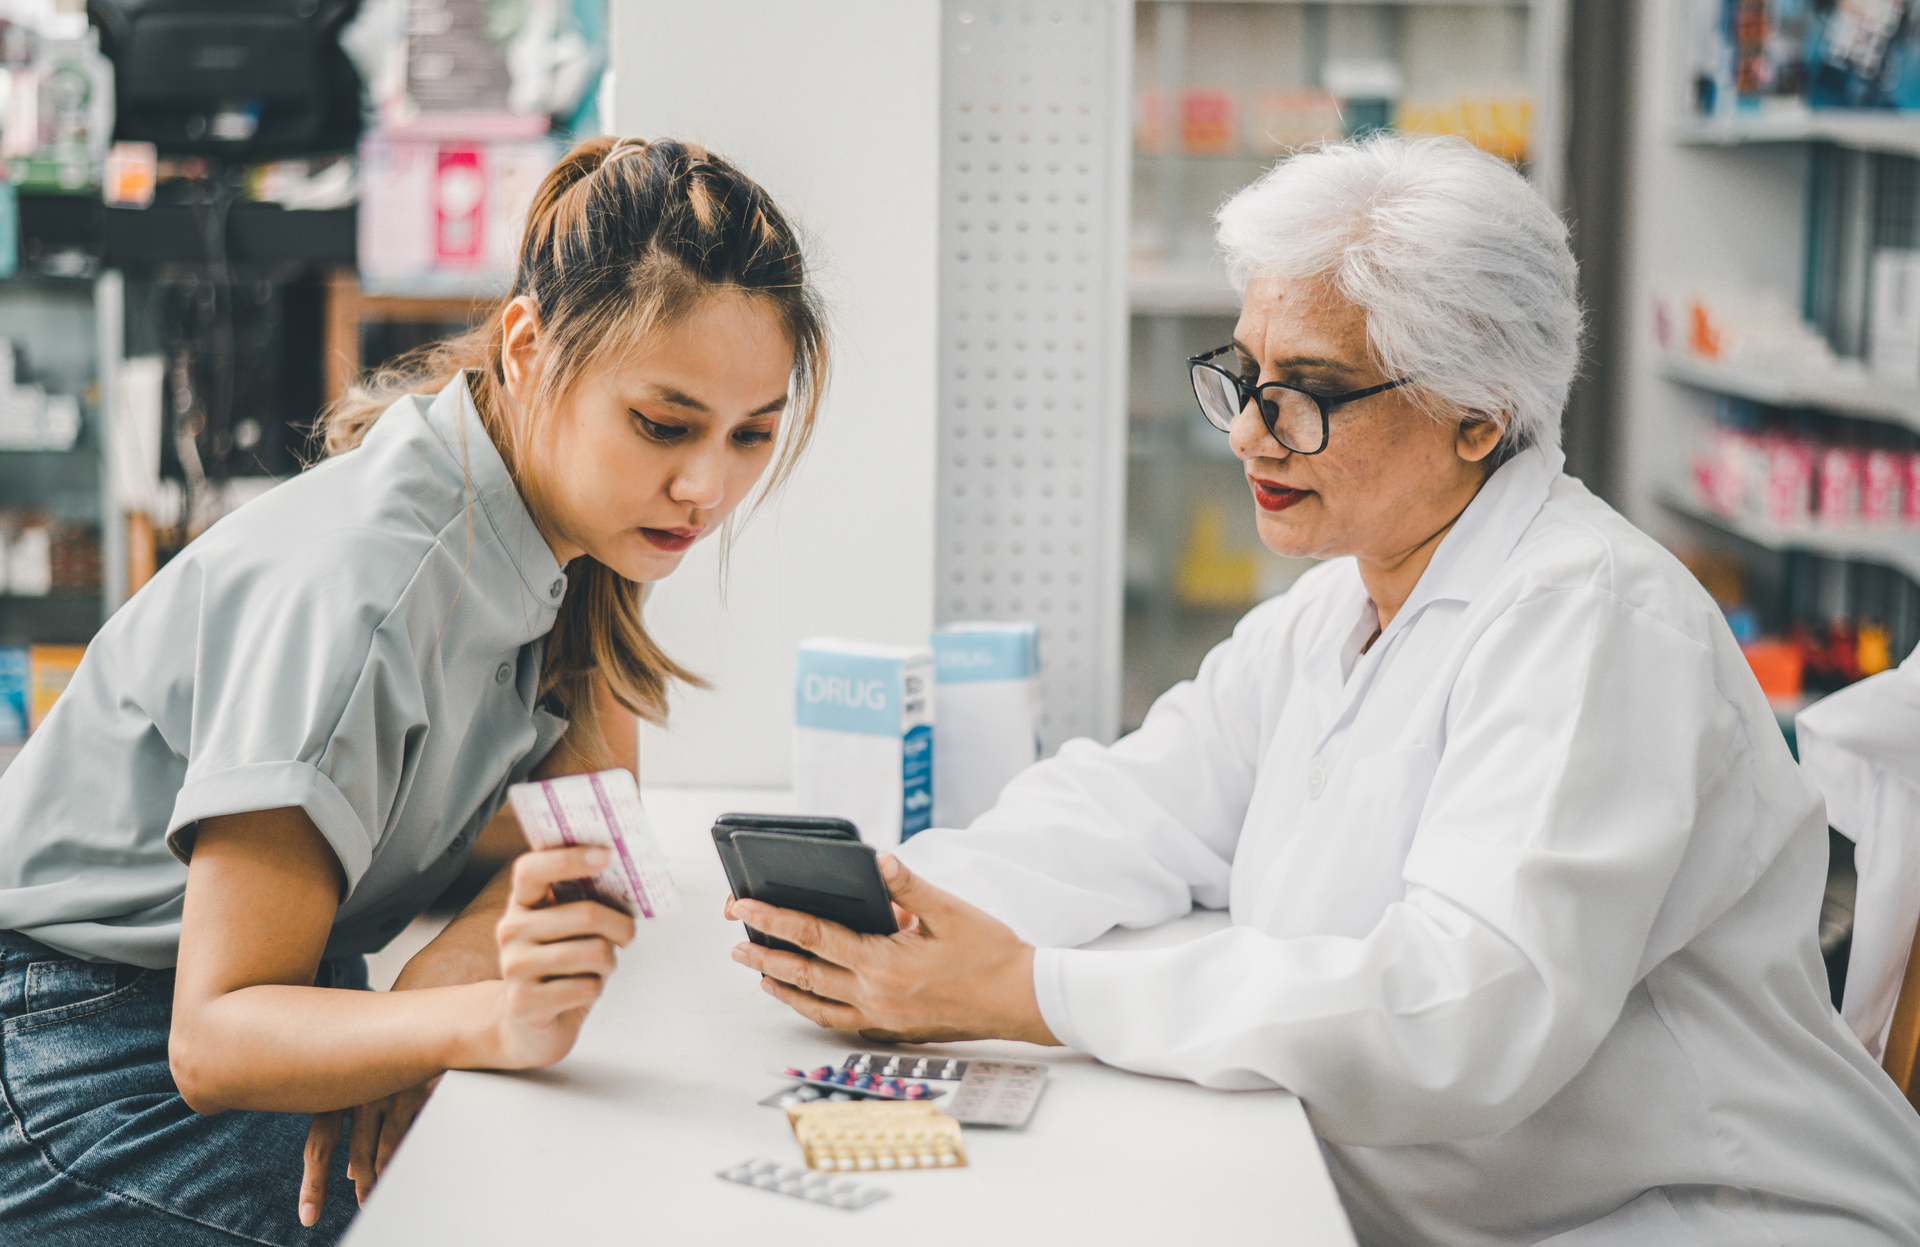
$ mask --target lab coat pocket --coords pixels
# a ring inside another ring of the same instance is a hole
[[[1437,767],[1438,753],[1428,745],[1371,755],[1354,763],[1341,816],[1348,835],[1397,862],[1404,858],[1425,805]]]
[[[1362,937],[1372,930],[1387,907],[1405,896],[1402,868],[1437,768],[1437,751],[1425,746],[1377,753],[1354,762],[1344,778],[1300,806],[1301,834],[1294,836],[1263,881],[1253,923],[1280,937],[1310,934]]]
[[[1346,884],[1343,905],[1348,921],[1362,931],[1370,930],[1388,906],[1405,897],[1403,867],[1437,770],[1438,754],[1429,746],[1380,753],[1358,760],[1352,767],[1338,819],[1337,836]]]

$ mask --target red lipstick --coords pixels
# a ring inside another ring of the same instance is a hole
[[[697,540],[703,530],[698,528],[643,528],[640,532],[650,544],[663,552],[676,553],[686,550]]]
[[[1279,512],[1287,509],[1306,498],[1312,491],[1294,489],[1258,478],[1248,477],[1257,505],[1269,512]]]

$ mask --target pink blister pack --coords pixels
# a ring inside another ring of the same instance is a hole
[[[573,846],[603,846],[612,850],[612,862],[591,877],[555,885],[556,899],[563,903],[583,899],[597,900],[636,917],[653,918],[673,909],[679,896],[655,837],[632,773],[620,767],[596,773],[570,775],[513,785],[507,795],[529,845],[540,850]]]

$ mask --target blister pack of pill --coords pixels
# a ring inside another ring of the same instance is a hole
[[[507,791],[514,813],[531,847],[541,850],[570,846],[601,846],[612,850],[610,863],[591,877],[554,885],[554,897],[562,903],[584,899],[597,900],[636,917],[653,918],[674,908],[678,893],[646,815],[633,774],[621,767],[591,774],[576,774],[513,785]]]
[[[803,1096],[797,1102],[821,1098],[907,1100],[935,1099],[946,1093],[924,1081],[879,1076],[873,1073],[846,1069],[837,1070],[825,1065],[808,1070],[789,1066],[780,1072],[784,1076],[830,1095]]]
[[[841,1075],[882,1080],[903,1078],[930,1080],[925,1098],[943,1097],[941,1109],[965,1125],[1022,1128],[1028,1123],[1047,1084],[1049,1073],[1045,1064],[989,1060],[969,1060],[882,1053],[852,1053],[843,1061]]]
[[[787,1108],[787,1116],[810,1169],[850,1171],[957,1168],[968,1165],[959,1123],[925,1102],[867,1101],[801,1103]]]
[[[831,1206],[850,1210],[862,1208],[888,1197],[888,1192],[852,1179],[836,1177],[827,1173],[782,1164],[765,1158],[755,1158],[717,1172],[717,1176],[725,1180]]]

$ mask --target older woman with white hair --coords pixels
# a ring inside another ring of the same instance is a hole
[[[1001,1037],[1071,1045],[1118,1067],[1230,1089],[1285,1087],[1302,1097],[1362,1242],[1442,1244],[1920,1244],[1920,1120],[1833,1011],[1814,934],[1826,863],[1825,820],[1716,606],[1674,558],[1562,472],[1558,418],[1576,367],[1581,318],[1564,224],[1513,169],[1456,141],[1382,136],[1291,157],[1220,210],[1219,236],[1245,300],[1232,343],[1189,362],[1200,407],[1243,461],[1259,534],[1272,551],[1326,561],[1259,608],[1113,747],[1077,740],[1022,775],[971,828],[924,832],[883,864],[899,906],[917,917],[900,936],[870,937],[748,901],[733,912],[812,955],[742,945],[734,956],[766,974],[766,989],[821,1025],[917,1041]],[[1162,924],[1197,905],[1230,910],[1232,927],[1176,946],[1135,952],[1077,949],[1111,927]]]

